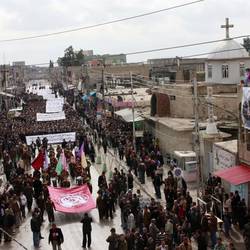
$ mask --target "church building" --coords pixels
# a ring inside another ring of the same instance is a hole
[[[234,40],[230,38],[229,33],[229,29],[234,27],[228,23],[230,19],[226,18],[226,24],[221,26],[221,28],[225,28],[226,32],[226,38],[209,54],[207,59],[205,63],[206,79],[206,83],[221,84],[238,84],[244,79],[245,73],[245,69],[250,68],[250,59],[249,54],[246,50],[241,44]]]

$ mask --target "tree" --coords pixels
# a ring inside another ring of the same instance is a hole
[[[84,64],[84,58],[85,60],[82,48],[80,51],[76,52],[75,57],[76,55],[76,60],[80,65]]]
[[[243,41],[243,45],[248,52],[250,53],[250,38],[248,37],[246,38],[244,38]]]
[[[67,67],[72,66],[81,66],[84,62],[84,57],[83,52],[82,50],[78,51],[74,51],[73,47],[71,46],[70,46],[64,50],[64,56],[58,58],[58,64],[61,66]]]

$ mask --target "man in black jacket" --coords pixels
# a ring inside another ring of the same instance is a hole
[[[61,245],[64,241],[64,239],[61,229],[57,227],[55,223],[52,224],[52,229],[51,227],[49,235],[49,239],[48,243],[52,242],[52,249],[55,250],[61,250]]]
[[[91,224],[92,222],[92,218],[87,215],[89,214],[85,213],[84,216],[81,221],[82,225],[83,239],[82,247],[85,248],[86,248],[87,239],[88,237],[88,249],[91,245],[91,234],[92,228]]]
[[[32,216],[32,218],[30,222],[31,228],[31,230],[33,234],[33,243],[35,248],[39,247],[40,239],[41,223],[41,221],[38,214],[37,213],[33,213]]]

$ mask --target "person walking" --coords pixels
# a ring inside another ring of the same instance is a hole
[[[54,222],[55,221],[54,212],[55,207],[54,204],[49,197],[48,197],[45,203],[45,207],[48,217],[49,222],[50,224]]]
[[[27,201],[27,204],[28,212],[30,212],[32,207],[33,199],[33,189],[29,182],[28,181],[25,185],[24,190],[23,192],[26,197]]]
[[[119,235],[116,234],[116,232],[115,228],[113,228],[110,230],[111,234],[106,240],[109,244],[109,248],[107,249],[112,250],[119,250]]]
[[[57,227],[55,223],[54,224],[53,222],[52,227],[50,230],[48,242],[49,244],[52,243],[52,249],[55,250],[61,250],[61,245],[64,241],[64,237],[62,232],[60,228]]]
[[[86,242],[88,246],[88,249],[91,245],[91,234],[92,228],[91,223],[93,222],[92,218],[88,216],[88,213],[85,213],[84,216],[81,221],[82,225],[83,240],[82,245],[83,248],[86,248]]]
[[[26,216],[25,213],[25,208],[27,204],[27,199],[23,192],[21,192],[20,197],[20,208],[23,220]]]
[[[35,248],[38,248],[39,247],[40,239],[41,223],[40,219],[37,213],[33,213],[32,216],[32,218],[30,222],[31,230],[33,234],[33,243]]]
[[[133,176],[131,172],[131,170],[129,170],[127,176],[127,180],[128,190],[133,190],[133,183],[134,179],[133,181]]]

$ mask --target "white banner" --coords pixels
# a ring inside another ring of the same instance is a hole
[[[50,99],[46,101],[46,113],[52,113],[61,112],[63,109],[64,99],[62,98],[53,98],[55,99]]]
[[[236,162],[236,155],[225,150],[215,145],[213,145],[213,154],[214,160],[213,158],[214,164],[214,169],[215,171],[232,167],[233,166],[235,166]]]
[[[250,87],[243,87],[242,100],[241,105],[241,109],[242,121],[243,125],[246,129],[250,129]]]
[[[37,113],[36,115],[37,121],[48,121],[63,120],[67,117],[65,117],[65,113],[63,110],[62,112],[52,113]]]
[[[39,137],[42,140],[45,136],[48,140],[48,143],[51,144],[55,144],[60,143],[64,140],[63,139],[68,142],[69,141],[73,142],[75,141],[76,133],[74,132],[71,132],[67,133],[62,133],[54,134],[40,135],[26,136],[26,141],[27,145],[29,145],[33,142],[32,141],[35,143],[37,138]]]

